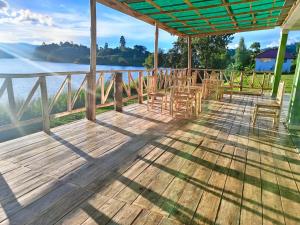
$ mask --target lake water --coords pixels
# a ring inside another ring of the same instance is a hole
[[[0,59],[0,74],[32,74],[37,73],[56,72],[85,71],[89,71],[89,65],[74,64],[68,63],[53,63],[49,62],[33,61],[25,59]],[[37,78],[28,78],[24,79],[20,78],[21,79],[13,79],[13,86],[15,94],[17,99],[22,99],[26,98],[33,86]],[[49,97],[55,94],[65,78],[65,76],[56,76],[54,77],[47,77],[47,85]],[[98,65],[96,70],[143,70],[143,67],[133,67],[111,66]],[[82,82],[84,77],[82,74],[77,76],[72,76],[72,85],[74,89],[78,88]],[[7,96],[5,93],[1,99],[0,98],[0,103],[3,103],[7,102]],[[38,90],[33,98],[39,97],[39,92]],[[137,78],[137,74],[132,73],[135,80]],[[127,76],[123,76],[124,81],[127,82]],[[0,79],[0,88],[2,84],[4,79]]]

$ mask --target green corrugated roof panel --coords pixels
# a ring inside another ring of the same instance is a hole
[[[292,5],[297,0],[259,0],[255,1],[237,0],[227,0],[225,5],[223,0],[118,0],[123,4],[133,10],[163,24],[165,29],[177,34],[179,33],[187,35],[199,34],[201,31],[203,34],[220,33],[224,31],[229,32],[243,31],[249,29],[261,29],[262,27],[271,28],[275,26],[281,25]]]

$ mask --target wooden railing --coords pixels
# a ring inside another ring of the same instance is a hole
[[[214,73],[218,75],[220,79],[225,81],[225,83],[232,83],[234,88],[236,88],[240,90],[238,91],[243,91],[244,89],[248,89],[259,90],[262,95],[266,90],[270,90],[272,85],[272,81],[273,73],[270,72],[266,73],[258,74],[254,72],[234,71],[230,70],[210,69],[193,69],[193,72],[197,74],[198,79],[202,83],[203,79],[208,78]]]
[[[88,72],[76,71],[74,72],[42,73],[34,74],[0,74],[0,83],[2,81],[0,88],[0,100],[6,92],[8,100],[6,110],[10,121],[4,124],[0,124],[0,132],[37,123],[42,123],[44,131],[49,132],[50,128],[50,120],[77,113],[86,111],[85,103],[86,91],[86,87]],[[133,99],[138,99],[138,103],[142,103],[147,90],[147,76],[155,74],[153,70],[121,70],[115,71],[109,70],[107,71],[97,71],[96,88],[96,104],[95,108],[101,108],[116,105],[115,97],[116,81],[116,76],[122,77],[121,82],[122,97],[122,102],[126,102]],[[264,78],[257,81],[257,74],[250,76],[244,73],[231,71],[207,69],[193,69],[192,72],[197,74],[199,84],[206,78],[215,73],[227,82],[232,81],[239,90],[245,89],[245,80],[249,80],[249,87],[262,89],[262,91],[268,88],[271,80],[271,74],[258,75]],[[181,73],[185,74],[189,72],[187,69],[162,69],[157,72],[157,81],[158,89],[166,89],[172,85],[172,76],[176,76]],[[14,80],[25,80],[30,78],[36,80],[27,96],[18,104],[15,102],[19,101],[16,96],[13,83]],[[36,95],[41,104],[41,115],[33,118],[23,118],[24,112],[30,108],[30,104]],[[63,81],[55,93],[49,94],[48,85],[50,77],[58,77]],[[66,102],[65,110],[61,111],[54,110],[63,93],[65,94]],[[81,77],[80,85],[74,88],[73,81],[77,76]],[[82,104],[77,104],[80,98]]]
[[[42,73],[34,74],[0,74],[0,81],[4,80],[0,88],[0,100],[6,92],[8,101],[7,113],[10,119],[9,123],[0,124],[0,132],[37,123],[42,123],[44,131],[49,132],[51,119],[58,118],[72,114],[85,111],[86,109],[85,105],[76,105],[79,98],[86,95],[86,87],[88,72],[77,71],[73,72]],[[126,102],[133,99],[138,99],[138,103],[142,103],[145,95],[146,95],[147,81],[146,77],[155,73],[151,70],[122,70],[114,71],[110,70],[108,71],[97,71],[96,92],[96,108],[106,107],[115,105],[115,85],[117,75],[122,76],[122,83],[123,97],[122,101]],[[22,99],[22,104],[16,104],[16,96],[13,84],[14,79],[26,81],[27,78],[36,79],[34,84],[28,94],[26,98]],[[186,69],[179,70],[167,69],[158,70],[157,76],[158,80],[158,88],[163,89],[170,86],[170,77],[181,72],[186,72]],[[30,104],[36,95],[41,102],[41,106],[42,116],[28,119],[23,118],[24,113],[30,106]],[[63,81],[55,93],[49,96],[48,77],[58,77]],[[66,99],[66,110],[59,112],[55,112],[54,108],[64,92]],[[74,88],[72,80],[77,76],[83,77],[80,85]]]

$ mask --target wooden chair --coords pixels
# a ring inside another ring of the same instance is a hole
[[[188,86],[174,86],[171,90],[171,99],[170,110],[172,117],[177,116],[179,115],[187,118],[193,115],[193,108],[195,108],[195,98]]]
[[[166,92],[159,92],[157,89],[157,85],[156,80],[154,76],[148,76],[147,79],[147,108],[149,112],[149,110],[150,104],[152,109],[154,105],[160,105],[161,113],[163,110],[163,106],[165,103],[165,108],[167,108],[167,96]]]
[[[220,100],[223,96],[223,87],[224,81],[216,79],[204,79],[203,82],[203,98],[205,99],[209,99],[207,98],[212,97],[216,100]]]
[[[277,127],[279,126],[281,109],[282,108],[283,98],[285,90],[285,84],[282,80],[282,82],[280,82],[276,99],[269,102],[264,102],[258,103],[255,105],[254,114],[253,112],[252,123],[254,127],[259,116],[262,117],[266,117],[273,118],[273,128]]]
[[[215,80],[219,80],[219,73],[217,73],[214,71],[212,71],[209,78]]]
[[[232,101],[233,92],[234,86],[233,80],[233,76],[230,76],[230,78],[227,83],[223,85],[223,91],[222,96],[225,94],[229,94],[230,96],[230,101]]]
[[[191,85],[194,86],[197,84],[197,73],[195,72],[193,72],[191,78]]]

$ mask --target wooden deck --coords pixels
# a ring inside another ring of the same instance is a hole
[[[282,123],[278,131],[271,131],[271,122],[259,120],[256,128],[252,129],[249,124],[252,107],[257,98],[252,96],[234,96],[233,103],[212,101],[205,105],[201,118],[194,120],[172,119],[167,113],[163,115],[153,112],[147,112],[145,105],[133,105],[125,108],[124,113],[110,112],[98,116],[96,124],[85,120],[53,129],[50,137],[42,132],[0,144],[0,224],[85,224],[147,224],[151,225],[180,224],[300,224],[300,159]]]

